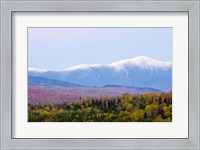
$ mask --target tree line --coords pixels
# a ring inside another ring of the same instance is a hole
[[[45,102],[29,103],[28,106],[28,121],[31,122],[172,122],[172,92],[168,93],[151,93],[140,95],[131,95],[127,93],[123,94],[118,97],[107,97],[92,99],[94,98],[89,98],[83,99],[80,97],[78,101],[74,101],[66,102],[68,101],[53,103],[43,103]]]

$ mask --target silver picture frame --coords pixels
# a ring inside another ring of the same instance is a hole
[[[1,1],[0,5],[1,13],[0,17],[1,17],[1,49],[0,53],[1,59],[0,67],[1,69],[0,79],[1,88],[0,92],[1,100],[1,105],[0,109],[1,117],[0,123],[1,129],[1,139],[0,148],[3,149],[199,149],[200,147],[200,125],[199,96],[199,88],[200,82],[199,78],[200,72],[200,54],[199,50],[200,36],[199,32],[200,26],[200,1],[121,1],[82,1],[43,1],[20,1],[16,0],[14,1]],[[29,12],[33,11],[34,12],[77,11],[89,12],[96,11],[108,11],[119,12],[123,11],[150,12],[154,11],[159,12],[182,12],[180,11],[188,12],[189,16],[189,73],[188,71],[189,79],[189,117],[189,137],[186,139],[158,139],[102,139],[98,138],[94,139],[36,139],[16,139],[12,138],[12,85],[12,30],[11,26],[12,22],[12,13],[18,11]]]

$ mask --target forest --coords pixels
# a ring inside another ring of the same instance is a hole
[[[171,91],[167,93],[150,93],[134,95],[129,94],[125,93],[120,96],[116,97],[110,97],[106,96],[101,98],[86,98],[84,99],[80,97],[78,101],[66,101],[50,103],[48,102],[37,102],[28,104],[28,121],[31,122],[172,122],[172,93]]]

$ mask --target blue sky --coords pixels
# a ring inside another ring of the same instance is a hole
[[[172,61],[172,28],[28,28],[28,66],[34,68],[38,68],[52,70],[60,70],[68,67],[77,65],[82,64],[109,64],[119,60],[131,58],[139,56],[145,56],[150,57],[154,59],[166,61]]]

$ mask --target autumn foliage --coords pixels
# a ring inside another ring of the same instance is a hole
[[[107,97],[92,99],[94,98],[84,98],[84,99],[80,97],[78,101],[67,101],[51,103],[44,102],[28,103],[28,121],[31,122],[172,122],[172,93],[170,92],[168,93],[149,93],[141,95],[132,95],[125,93],[120,96],[116,97]]]

